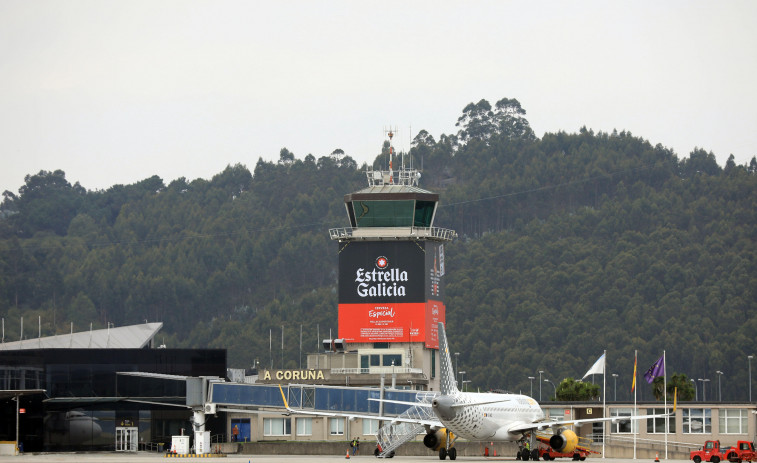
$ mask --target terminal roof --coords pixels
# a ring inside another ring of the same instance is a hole
[[[20,341],[0,343],[0,350],[48,349],[53,348],[89,348],[93,349],[112,348],[144,348],[151,345],[155,335],[162,327],[164,323],[148,323],[73,333],[39,338],[25,339]]]

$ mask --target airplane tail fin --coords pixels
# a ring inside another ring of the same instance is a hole
[[[444,325],[441,321],[438,325],[440,368],[440,381],[441,393],[447,395],[456,394],[458,391],[455,373],[452,367],[452,363]]]

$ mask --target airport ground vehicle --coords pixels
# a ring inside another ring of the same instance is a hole
[[[544,460],[553,460],[556,458],[571,458],[575,461],[576,460],[584,461],[589,454],[599,454],[599,452],[593,451],[587,448],[577,447],[573,452],[565,453],[558,452],[548,446],[540,446],[538,449],[540,457]]]
[[[580,443],[570,452],[561,452],[557,451],[549,445],[549,435],[537,435],[536,438],[538,441],[537,447],[529,452],[523,449],[516,454],[516,460],[522,460],[526,461],[530,459],[534,460],[543,459],[544,461],[553,460],[557,458],[571,458],[575,461],[583,461],[591,454],[601,454],[589,448],[590,441],[579,437]]]
[[[716,440],[708,440],[700,450],[690,452],[690,459],[697,463],[704,461],[714,463],[718,463],[724,460],[731,462],[757,461],[757,454],[754,449],[754,443],[747,441],[738,441],[736,446],[727,447],[721,445],[720,441]]]

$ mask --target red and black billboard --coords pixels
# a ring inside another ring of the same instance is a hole
[[[444,272],[444,262],[443,245],[435,242],[398,241],[394,242],[352,242],[339,253],[339,337],[348,342],[424,342],[427,347],[438,347],[437,323],[445,320],[442,279]]]

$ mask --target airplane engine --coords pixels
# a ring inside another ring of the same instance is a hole
[[[446,429],[443,428],[435,431],[432,430],[427,433],[423,440],[424,445],[428,448],[436,451],[443,447],[446,447]]]
[[[578,444],[578,437],[574,431],[566,429],[562,429],[556,434],[551,437],[549,441],[550,446],[555,450],[562,453],[570,453],[574,451]]]

